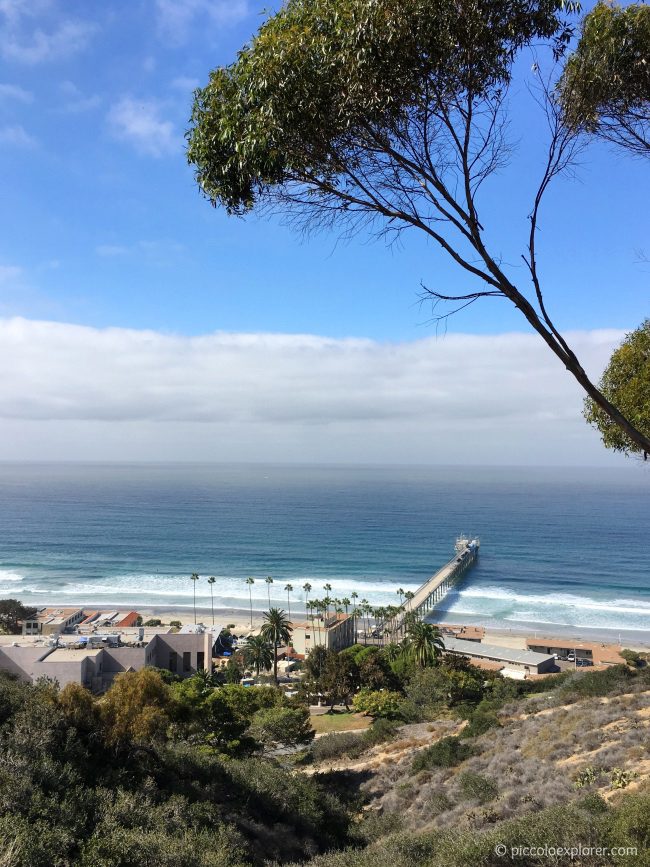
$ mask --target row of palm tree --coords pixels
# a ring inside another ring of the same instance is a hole
[[[249,588],[250,624],[252,629],[253,623],[252,587],[255,583],[254,577],[248,577],[245,582]],[[287,583],[283,588],[287,594],[287,608],[289,619],[291,619],[291,595],[294,591],[294,587],[291,583]],[[346,598],[341,600],[337,599],[336,600],[328,599],[329,604],[335,603],[345,606],[341,610],[347,612],[351,603],[350,599]],[[309,595],[312,589],[312,585],[307,581],[302,588],[305,595],[305,604],[308,611],[309,604]],[[267,576],[264,580],[267,586],[267,596],[270,611],[271,605],[270,589],[275,580],[270,576]],[[324,585],[324,589],[329,592],[333,589],[329,583]],[[356,597],[359,595],[353,592],[352,597]]]
[[[330,615],[330,606],[334,614],[349,614],[352,605],[352,615],[356,621],[365,617],[365,632],[369,632],[369,615],[381,623],[378,628],[382,637],[388,628],[387,624],[406,608],[402,604],[402,600],[408,601],[413,598],[413,593],[399,588],[397,592],[400,600],[400,605],[374,608],[363,598],[357,607],[358,592],[354,591],[349,596],[341,599],[328,596],[332,589],[331,584],[326,583],[323,587],[327,594],[322,600],[310,600],[309,596],[313,586],[307,581],[302,588],[304,592],[306,609],[313,625],[315,610],[321,618],[323,611],[326,621]],[[192,573],[194,622],[197,623],[196,600],[196,584],[200,579],[199,573]],[[212,624],[215,625],[213,585],[216,581],[216,576],[208,576],[207,581],[210,587]],[[249,589],[250,619],[251,629],[253,625],[252,587],[255,582],[254,577],[247,577],[246,582]],[[291,598],[294,588],[290,582],[283,587],[287,594],[287,606],[289,623],[291,620]],[[267,585],[268,603],[271,611],[270,587],[275,581],[270,575],[264,579]]]
[[[196,583],[200,580],[200,576],[196,573],[192,573],[190,577],[193,583],[193,599],[194,619],[194,623],[197,624],[196,599]],[[213,586],[216,581],[216,576],[208,576],[207,581],[210,587],[211,599],[211,605],[212,625],[215,626]]]

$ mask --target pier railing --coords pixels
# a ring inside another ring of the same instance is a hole
[[[423,616],[445,597],[449,591],[475,562],[478,555],[480,545],[480,541],[476,538],[468,542],[465,546],[457,550],[455,556],[430,578],[421,585],[411,598],[406,601],[400,614],[394,618],[390,625],[392,637],[392,641],[398,642],[403,638],[407,621],[409,615]]]

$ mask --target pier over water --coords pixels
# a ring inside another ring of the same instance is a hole
[[[402,638],[405,630],[405,621],[409,614],[414,614],[422,617],[444,598],[450,589],[454,586],[477,559],[481,542],[478,537],[471,540],[467,537],[461,536],[455,542],[456,555],[436,573],[419,587],[412,597],[403,604],[403,612],[392,622],[393,632],[393,640],[398,641]]]

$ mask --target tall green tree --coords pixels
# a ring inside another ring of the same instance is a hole
[[[647,319],[639,328],[627,335],[621,344],[614,352],[600,382],[600,388],[608,398],[622,408],[626,415],[633,420],[636,427],[650,436],[650,319]],[[648,452],[642,450],[590,399],[586,399],[584,413],[588,422],[599,430],[604,444],[607,448],[627,454],[640,454],[647,460]]]
[[[29,619],[33,619],[36,615],[36,608],[24,606],[20,601],[13,599],[0,600],[0,628],[9,634],[19,632],[20,630],[20,622]]]
[[[330,583],[326,583],[322,588],[326,591],[326,595],[323,601],[325,602],[325,614],[326,620],[329,616],[329,607],[332,601],[329,594],[332,590],[332,586]]]
[[[215,626],[214,610],[214,606],[213,587],[216,582],[216,576],[210,576],[207,580],[210,587],[211,599],[211,605],[212,625]]]
[[[341,703],[348,709],[353,695],[359,684],[359,674],[357,665],[352,657],[332,651],[326,651],[325,664],[319,680],[322,691],[327,694],[331,712],[333,712],[334,706]]]
[[[312,589],[312,585],[307,581],[303,586],[303,590],[305,594],[305,609],[307,614],[309,608],[309,594]]]
[[[265,582],[267,586],[267,591],[269,608],[271,607],[270,592],[271,583],[272,584],[274,583],[274,579],[270,576],[265,577]]]
[[[290,595],[294,589],[292,584],[287,583],[284,588],[287,593],[288,611],[288,615],[290,621],[291,619],[290,599]]]
[[[197,573],[193,573],[190,577],[193,585],[193,599],[194,619],[194,623],[197,624],[196,603],[196,583],[199,579],[199,575]]]
[[[432,624],[425,622],[413,615],[406,615],[406,633],[403,645],[405,654],[419,667],[426,667],[432,665],[444,650],[444,644],[439,629]]]
[[[252,595],[252,587],[255,582],[253,577],[249,577],[245,580],[249,590],[250,617],[250,627],[253,628],[253,618]]]
[[[232,65],[215,69],[206,87],[196,92],[188,140],[188,158],[204,196],[233,214],[244,214],[257,207],[278,210],[307,228],[328,228],[338,224],[348,235],[370,225],[392,241],[407,229],[416,229],[443,250],[462,271],[469,285],[462,295],[426,289],[434,303],[451,303],[458,309],[488,296],[509,300],[604,413],[641,449],[650,452],[650,440],[597,389],[551,317],[543,293],[536,246],[541,203],[551,182],[571,164],[579,141],[553,101],[547,104],[551,138],[531,207],[525,258],[527,277],[505,265],[499,246],[492,247],[480,208],[480,189],[510,160],[511,147],[507,137],[508,90],[516,60],[525,47],[561,55],[573,33],[565,13],[574,6],[562,0],[466,0],[460,12],[456,0],[291,0],[269,17]]]
[[[288,644],[290,640],[292,629],[291,623],[286,617],[283,609],[276,608],[272,608],[263,614],[264,622],[261,629],[261,634],[267,642],[269,642],[273,648],[273,674],[276,685],[278,682],[277,672],[278,652],[278,647],[282,644]]]
[[[568,59],[559,87],[565,118],[570,125],[587,131],[641,156],[650,157],[650,7],[645,4],[634,4],[624,7],[614,3],[599,2],[583,19],[580,39],[576,50]]]
[[[246,664],[254,668],[258,677],[262,669],[268,671],[271,667],[273,663],[273,652],[268,640],[262,634],[254,636],[249,636],[245,645],[243,653]]]

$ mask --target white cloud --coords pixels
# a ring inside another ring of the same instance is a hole
[[[248,0],[157,0],[158,19],[161,32],[173,41],[180,42],[188,38],[191,27],[196,23],[204,27],[208,26],[219,27],[233,25],[246,18],[249,13]]]
[[[177,242],[169,240],[141,240],[129,245],[109,243],[97,245],[95,251],[97,255],[108,258],[132,255],[140,257],[144,255],[155,260],[166,261],[170,254],[175,255],[183,252],[186,248]]]
[[[171,121],[162,119],[160,105],[154,101],[136,100],[130,97],[124,97],[110,109],[108,116],[109,128],[115,137],[131,144],[141,153],[155,157],[160,157],[179,151],[180,144]]]
[[[33,94],[29,91],[21,87],[12,84],[0,83],[0,99],[11,99],[26,103],[31,103],[33,100]]]
[[[22,147],[32,147],[36,145],[36,139],[29,134],[21,125],[9,125],[0,128],[0,144],[5,144]]]
[[[21,267],[12,265],[4,265],[0,264],[0,286],[14,281],[23,275],[23,270]]]
[[[84,49],[88,44],[96,28],[87,22],[70,20],[62,22],[50,31],[28,27],[24,24],[19,24],[20,18],[14,16],[0,32],[0,52],[5,59],[31,65],[66,58]]]
[[[98,107],[101,103],[101,98],[96,94],[86,95],[71,81],[63,81],[60,86],[60,90],[65,100],[62,107],[63,111],[72,114],[77,114],[92,110]]]
[[[191,77],[181,76],[171,80],[171,87],[181,91],[192,92],[201,85],[199,79]]]
[[[581,390],[537,337],[521,334],[489,336],[453,335],[404,343],[380,343],[363,339],[338,340],[310,335],[218,333],[194,337],[113,328],[101,329],[60,323],[0,319],[0,416],[11,423],[0,436],[0,455],[52,457],[48,444],[51,435],[62,447],[61,457],[182,458],[236,460],[344,460],[447,463],[594,463],[607,459],[596,436],[581,419]],[[623,332],[601,331],[571,334],[569,338],[589,371],[598,376]],[[43,454],[24,455],[17,431],[24,430],[26,443],[39,425]]]
[[[119,257],[128,254],[129,248],[125,246],[112,244],[103,244],[97,246],[95,249],[96,254],[103,257]]]

